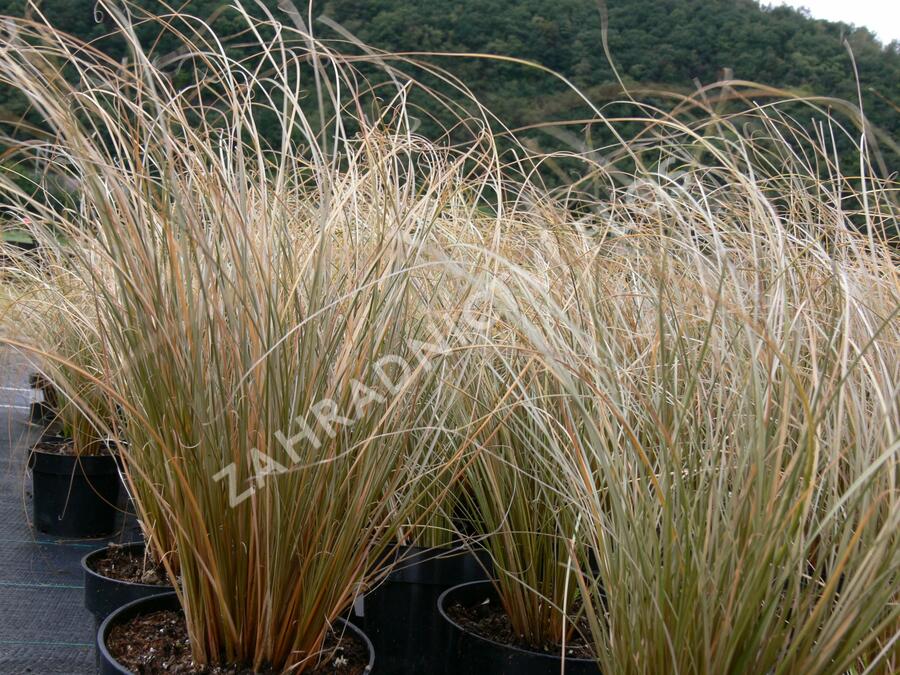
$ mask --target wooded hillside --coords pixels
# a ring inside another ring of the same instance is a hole
[[[900,43],[881,45],[868,30],[813,19],[789,8],[765,9],[754,0],[610,0],[606,3],[609,52],[621,78],[628,87],[651,87],[686,92],[719,79],[725,71],[736,77],[807,93],[858,101],[853,60],[858,70],[864,108],[871,122],[896,139],[900,133]],[[600,104],[622,96],[603,46],[603,8],[596,0],[425,0],[327,0],[313,5],[312,17],[328,16],[366,44],[389,51],[477,52],[506,55],[534,61],[563,74]],[[459,76],[509,125],[518,126],[544,120],[584,116],[588,112],[561,82],[532,68],[483,60],[430,57]],[[95,0],[45,0],[39,5],[49,21],[86,39],[98,39],[109,29],[109,19],[94,11]],[[226,34],[242,26],[234,12],[221,11],[226,0],[185,0],[184,10],[204,19],[214,16],[216,29]],[[0,117],[8,120],[26,112],[19,97],[0,90]],[[23,15],[27,0],[0,0],[0,14]],[[159,0],[140,0],[135,4],[159,12],[166,11]],[[313,29],[324,36],[336,36],[323,22],[314,20]],[[276,16],[286,19],[276,0],[264,0]],[[106,41],[102,47],[117,56],[121,46]],[[305,13],[305,2],[294,2]]]

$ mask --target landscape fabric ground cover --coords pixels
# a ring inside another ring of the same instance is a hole
[[[23,504],[30,503],[30,480],[25,474],[26,448],[40,435],[40,428],[29,423],[28,407],[34,394],[28,387],[29,364],[9,349],[0,350],[0,502],[0,649],[0,674],[19,675],[23,673],[81,675],[95,673],[94,641],[95,635],[93,616],[83,606],[83,584],[80,560],[86,553],[111,541],[125,541],[136,536],[132,521],[125,522],[111,538],[99,540],[59,540],[30,529]]]

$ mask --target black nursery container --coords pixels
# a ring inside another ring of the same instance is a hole
[[[82,558],[81,562],[84,578],[84,605],[94,616],[98,627],[107,616],[120,607],[136,600],[172,591],[171,585],[148,584],[118,580],[104,576],[94,570],[92,566],[108,552],[109,546],[92,551]],[[137,556],[144,556],[145,544],[140,542],[118,546]]]
[[[112,627],[136,616],[162,610],[180,610],[180,605],[174,591],[138,599],[118,609],[108,616],[101,625],[97,632],[96,645],[100,675],[132,675],[130,671],[117,662],[109,652],[106,645],[106,641]],[[373,671],[375,654],[371,641],[360,629],[353,624],[342,619],[338,619],[335,627],[338,632],[343,631],[352,632],[354,636],[366,645],[369,655],[369,661],[364,672],[367,675]]]
[[[483,673],[493,675],[558,675],[561,671],[562,660],[560,656],[532,651],[514,646],[502,644],[475,634],[456,623],[446,612],[455,602],[467,606],[473,606],[488,600],[498,604],[499,599],[490,581],[478,581],[459,585],[445,591],[438,600],[438,612],[447,629],[447,641],[441,654],[444,667],[440,672],[446,675],[467,675],[475,673]],[[566,658],[565,663],[565,675],[598,675],[599,669],[594,659]]]
[[[33,478],[33,514],[35,527],[41,532],[66,538],[86,538],[102,536],[113,532],[116,524],[117,506],[121,481],[114,456],[109,454],[94,456],[63,455],[34,449],[29,460]]]
[[[411,547],[401,552],[398,566],[381,585],[365,597],[364,610],[366,631],[374,645],[379,661],[377,675],[414,675],[440,672],[447,630],[436,609],[438,598],[446,589],[464,582],[485,579],[486,575],[477,558],[465,548],[432,549]]]
[[[55,418],[59,407],[58,400],[58,395],[55,388],[46,378],[39,374],[33,374],[30,379],[30,385],[33,391],[41,391],[42,400],[32,402],[30,406],[30,417],[31,421],[37,424],[50,424]]]
[[[52,422],[55,416],[55,412],[52,407],[48,405],[45,401],[35,401],[30,404],[30,420],[36,424],[48,424]]]

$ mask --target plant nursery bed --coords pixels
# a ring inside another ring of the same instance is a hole
[[[174,675],[274,675],[275,671],[268,670],[256,671],[241,665],[222,665],[197,669],[192,663],[190,647],[185,619],[182,612],[173,610],[161,610],[136,616],[123,623],[111,628],[107,642],[110,654],[122,665],[138,675],[148,675],[158,673],[170,673]],[[368,647],[348,631],[342,635],[333,632],[328,634],[324,647],[325,656],[322,663],[311,671],[311,675],[360,675],[365,672],[369,661]]]
[[[472,605],[467,605],[457,602],[447,607],[447,614],[462,627],[474,634],[497,643],[552,655],[558,655],[561,651],[561,644],[546,645],[539,648],[526,642],[516,634],[510,621],[499,602],[491,597]],[[566,658],[593,658],[593,654],[588,644],[576,632],[571,642],[566,642]],[[589,627],[585,620],[579,627],[581,634],[590,636]]]
[[[30,502],[31,484],[27,477],[27,461],[31,449],[45,431],[42,426],[29,423],[29,406],[34,394],[29,385],[30,364],[24,358],[4,347],[0,347],[0,508],[0,673],[47,675],[58,673],[69,675],[96,675],[95,650],[96,631],[92,615],[83,605],[83,572],[79,562],[89,551],[105,545],[114,537],[114,541],[128,541],[140,537],[134,517],[117,514],[117,527],[113,537],[87,540],[47,535],[33,529],[23,508],[23,491]]]
[[[91,569],[101,575],[116,580],[141,584],[168,586],[169,584],[166,572],[163,566],[158,564],[148,564],[144,555],[139,553],[132,547],[111,545],[105,550],[104,554],[90,562]]]

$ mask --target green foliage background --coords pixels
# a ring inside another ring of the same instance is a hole
[[[756,0],[607,0],[608,38],[612,59],[626,84],[686,93],[717,80],[729,68],[734,77],[808,93],[857,101],[857,85],[845,38],[858,68],[864,109],[871,122],[895,139],[900,133],[900,43],[881,45],[868,30],[814,19],[791,8],[762,8]],[[312,17],[329,16],[367,44],[389,51],[475,52],[501,54],[538,62],[568,77],[600,104],[622,96],[602,45],[602,9],[595,0],[324,0],[313,4]],[[575,94],[551,76],[520,65],[466,58],[428,57],[460,77],[506,124],[515,127],[552,119],[574,119],[591,115]],[[95,0],[44,0],[38,4],[49,22],[85,39],[100,39],[113,24],[95,9]],[[170,5],[204,19],[215,16],[214,27],[225,34],[239,30],[241,21],[233,12],[219,12],[228,0],[188,0]],[[27,106],[15,93],[0,89],[0,119],[10,121],[26,113]],[[0,13],[21,16],[26,12],[26,0],[0,0]],[[137,0],[134,4],[161,13],[167,6],[158,0]],[[122,44],[101,40],[98,44],[113,56],[122,57]],[[313,30],[324,36],[335,36],[322,22],[313,21]],[[263,0],[277,17],[287,19],[278,8],[279,0]],[[293,0],[306,17],[306,1]],[[888,152],[890,169],[896,169],[896,156]],[[157,49],[164,54],[168,46],[163,42]]]

